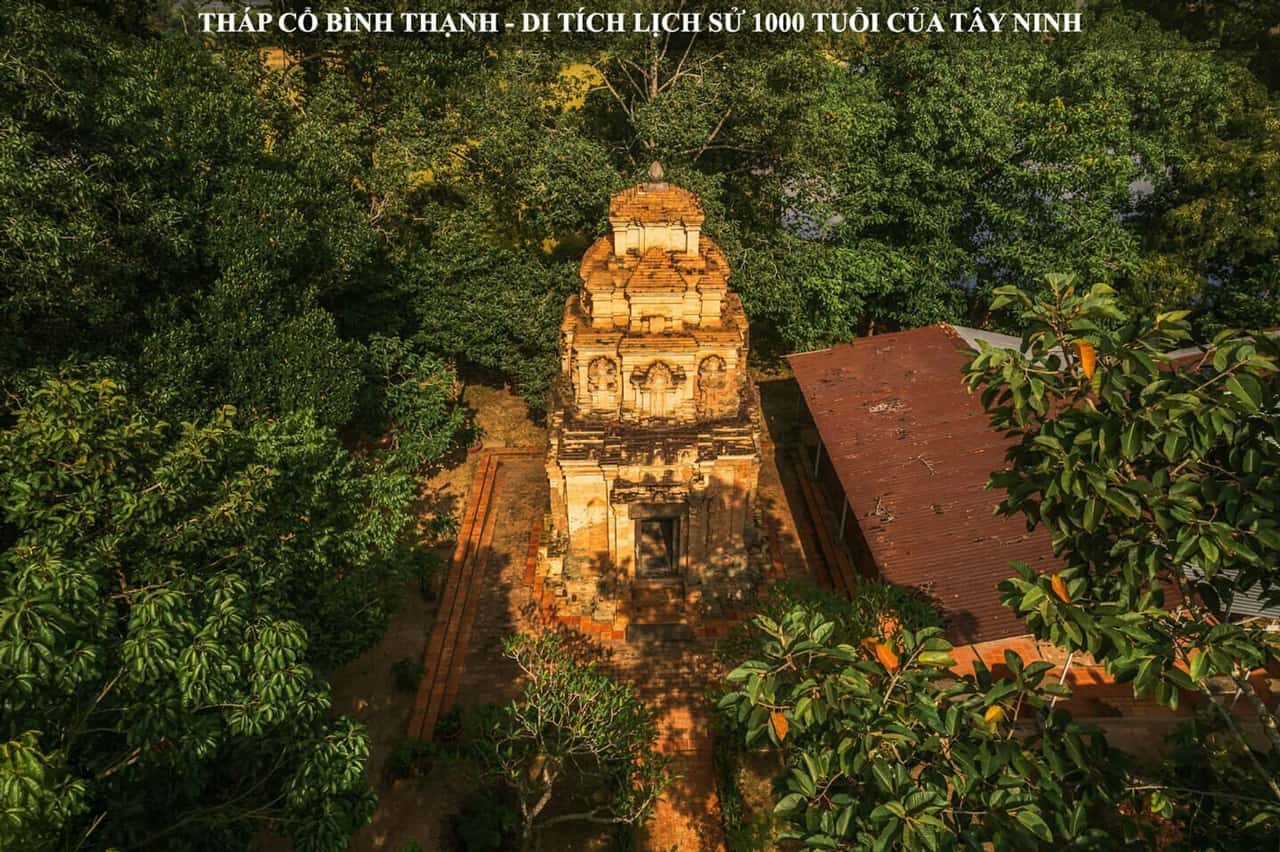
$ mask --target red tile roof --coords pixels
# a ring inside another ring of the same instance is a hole
[[[984,489],[990,472],[1002,468],[1008,440],[990,427],[977,397],[969,394],[962,382],[966,343],[951,326],[936,325],[907,331],[864,338],[829,349],[788,356],[791,365],[828,454],[881,576],[894,584],[925,590],[943,610],[953,642],[980,642],[1027,633],[1024,623],[999,602],[998,584],[1015,573],[1008,563],[1022,560],[1041,570],[1057,565],[1047,533],[1041,528],[1028,533],[1023,520],[992,515],[1000,493]]]

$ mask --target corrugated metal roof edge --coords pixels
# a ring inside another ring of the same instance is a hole
[[[1003,333],[946,323],[937,323],[930,326],[925,326],[868,336],[854,338],[849,341],[828,347],[789,354],[785,356],[787,360],[828,352],[840,346],[856,346],[872,340],[879,341],[917,332],[922,328],[940,327],[958,336],[973,348],[977,348],[979,339],[990,345],[1011,350],[1022,351],[1021,338]],[[1170,359],[1179,360],[1193,356],[1197,356],[1212,350],[1210,346],[1196,345],[1172,350],[1163,354]],[[1280,335],[1280,330],[1269,330],[1265,333],[1271,336]]]
[[[784,356],[788,361],[799,358],[830,352],[844,346],[856,347],[874,341],[879,342],[907,335],[917,334],[924,329],[936,328],[947,329],[953,328],[948,323],[936,323],[930,325],[860,337],[856,337],[844,342],[823,348],[793,353]]]
[[[1230,615],[1249,617],[1259,617],[1271,619],[1280,619],[1280,605],[1270,605],[1263,597],[1261,590],[1251,589],[1247,591],[1237,591],[1228,609]],[[1207,575],[1196,565],[1186,564],[1183,568],[1184,574],[1192,580],[1200,581]],[[1238,572],[1230,569],[1221,569],[1220,573],[1233,581]]]

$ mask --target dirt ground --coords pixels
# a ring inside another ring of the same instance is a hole
[[[523,400],[506,388],[475,384],[466,387],[463,392],[463,400],[473,412],[484,447],[542,447],[546,445],[547,433],[541,417],[533,417]]]
[[[367,726],[371,749],[366,775],[379,794],[379,805],[371,823],[354,835],[350,848],[354,850],[399,850],[412,838],[425,850],[441,850],[449,848],[438,835],[441,815],[457,809],[472,787],[466,778],[456,778],[457,784],[444,786],[445,797],[438,788],[426,799],[411,779],[388,781],[385,775],[387,760],[405,731],[415,693],[397,690],[393,685],[392,666],[400,659],[422,660],[429,628],[434,619],[435,601],[425,601],[415,582],[404,590],[403,602],[380,643],[331,675],[334,711],[351,716]]]

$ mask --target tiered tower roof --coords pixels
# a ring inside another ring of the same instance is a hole
[[[580,271],[584,283],[580,304],[593,328],[626,328],[634,332],[720,327],[729,269],[722,249],[700,233],[704,217],[701,202],[694,193],[666,182],[661,165],[655,162],[650,168],[649,180],[613,195],[610,205],[611,234],[596,241],[584,255]]]

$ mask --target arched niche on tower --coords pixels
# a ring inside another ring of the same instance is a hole
[[[612,358],[601,356],[590,360],[587,369],[587,390],[591,411],[616,411],[618,405],[619,375],[618,365]]]
[[[635,386],[636,398],[636,412],[642,418],[669,418],[674,416],[676,407],[680,399],[681,387],[685,381],[684,371],[678,367],[673,367],[663,360],[656,360],[644,368],[636,368],[631,377],[631,383]]]
[[[736,411],[738,403],[735,384],[723,357],[712,354],[699,361],[696,392],[697,413],[700,418],[715,418],[730,415]]]

